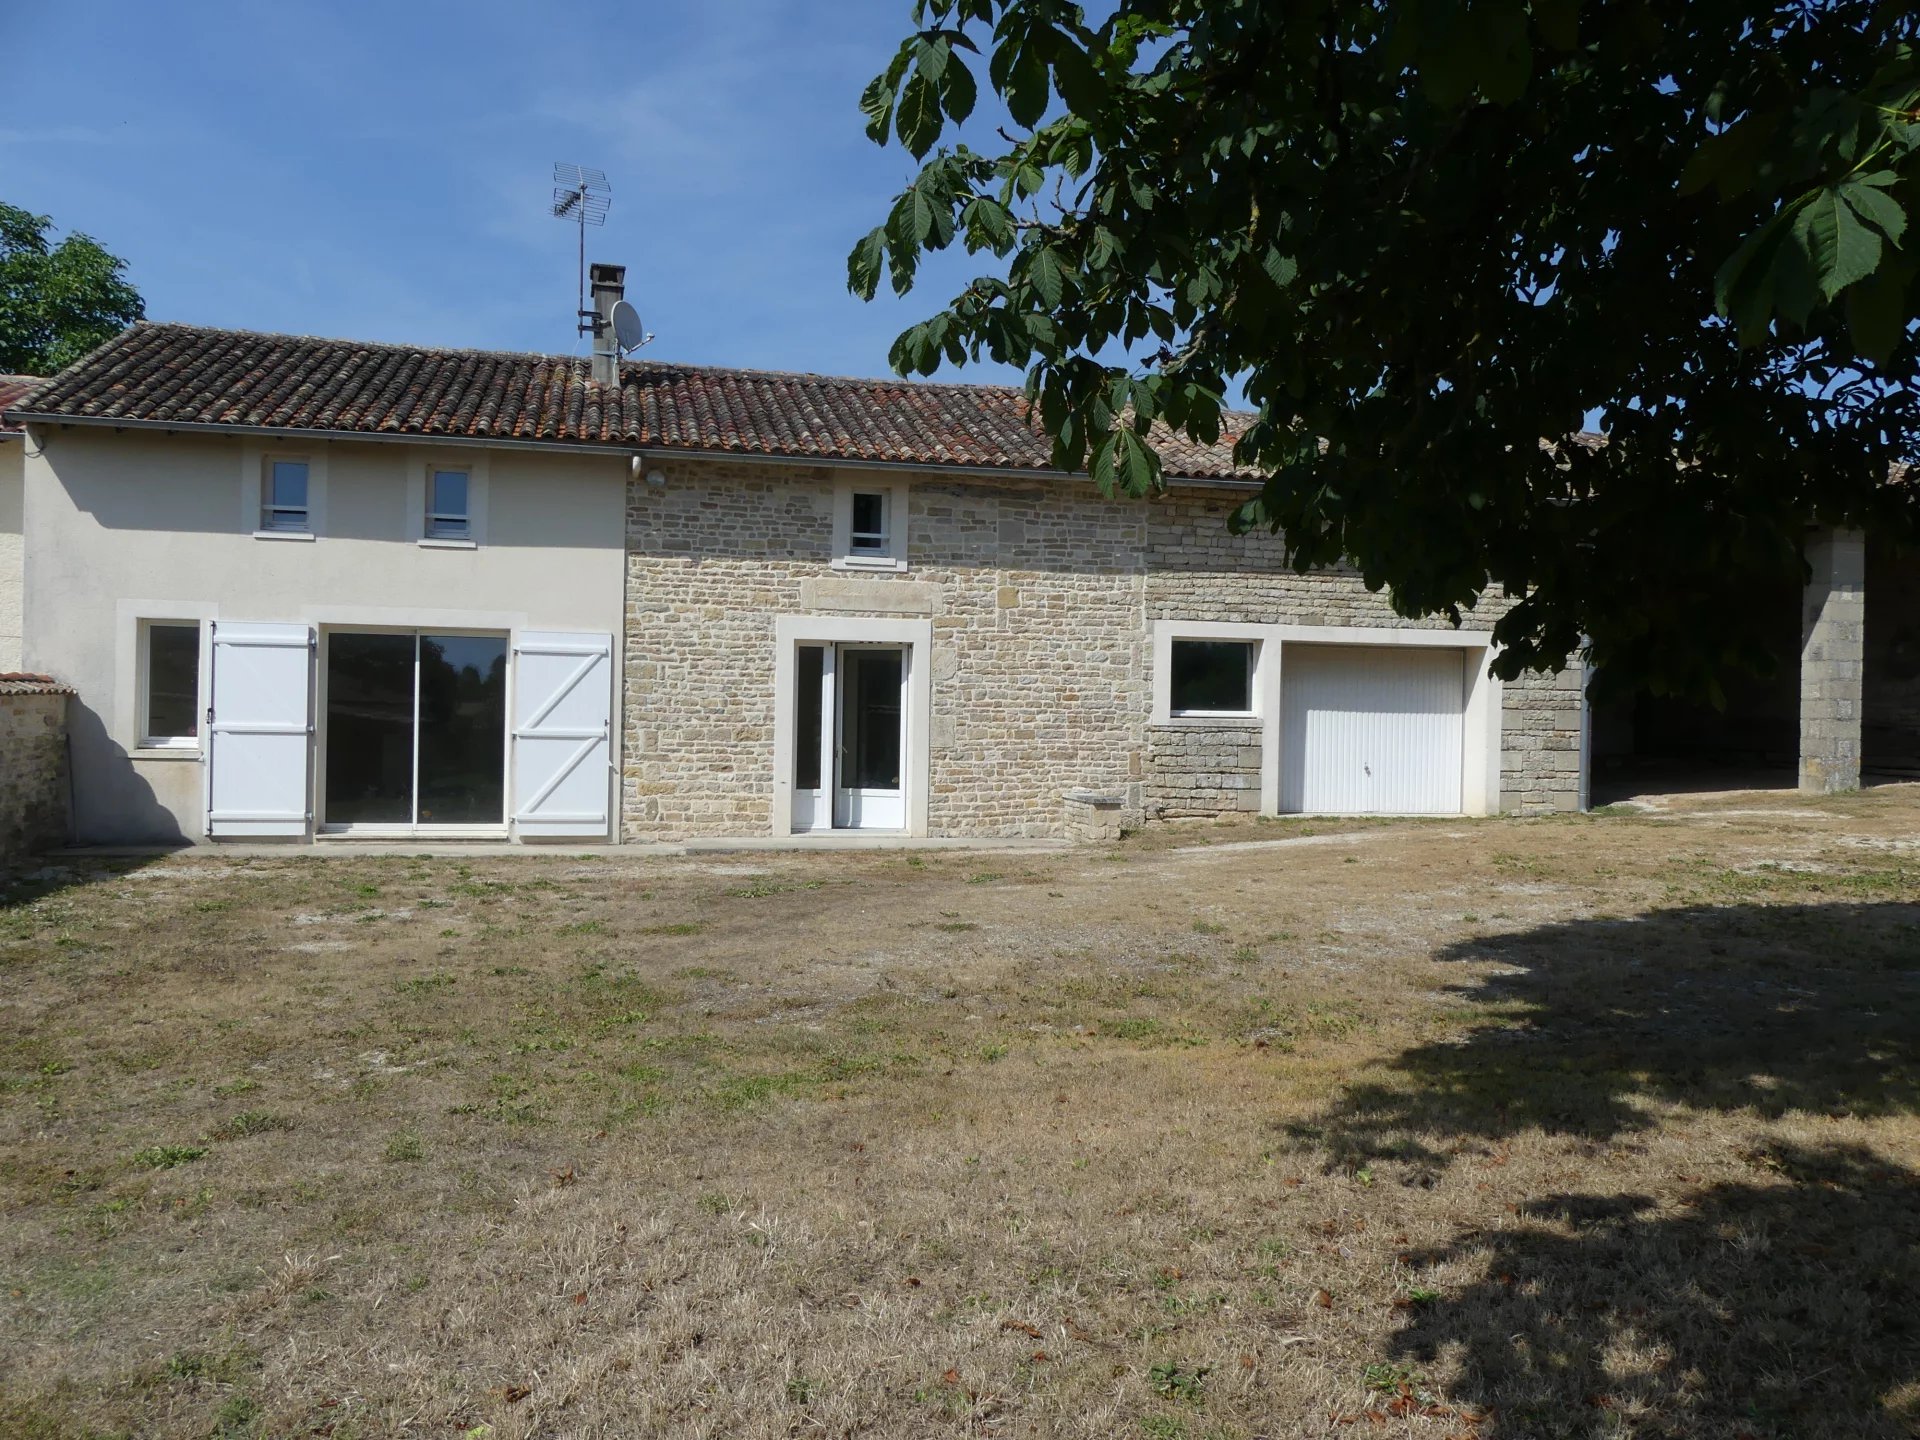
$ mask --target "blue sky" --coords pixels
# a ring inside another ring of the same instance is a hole
[[[908,155],[865,139],[857,96],[910,26],[910,0],[628,0],[627,4],[389,3],[161,5],[108,0],[83,6],[22,5],[6,21],[12,63],[0,105],[0,198],[91,234],[126,261],[154,319],[420,344],[572,352],[576,235],[548,213],[553,160],[600,166],[615,190],[607,226],[588,232],[589,257],[628,264],[628,292],[656,336],[649,359],[881,375],[893,335],[935,308],[981,266],[958,249],[932,263],[913,296],[862,303],[845,291],[845,256],[914,172]],[[961,378],[1005,379],[1008,372],[983,364]]]

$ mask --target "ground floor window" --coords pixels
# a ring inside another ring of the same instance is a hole
[[[201,632],[198,623],[153,621],[144,626],[142,666],[141,745],[150,748],[191,747],[199,745],[199,681]]]
[[[1170,710],[1174,715],[1252,715],[1256,643],[1250,641],[1176,638],[1171,643]]]
[[[500,634],[390,632],[331,632],[326,638],[324,775],[325,823],[330,826],[497,826],[505,823],[507,636]]]

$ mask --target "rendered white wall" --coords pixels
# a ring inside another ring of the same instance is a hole
[[[77,832],[88,841],[200,839],[204,831],[198,758],[138,751],[135,665],[137,620],[168,617],[380,626],[427,625],[620,633],[622,616],[625,458],[491,450],[486,543],[473,550],[421,548],[409,505],[413,472],[446,449],[345,441],[325,443],[326,500],[320,536],[312,543],[256,539],[244,525],[242,444],[238,439],[51,427],[35,430],[25,470],[25,530],[31,538],[24,607],[26,667],[56,673],[80,691],[72,710]]]
[[[0,673],[22,669],[22,628],[24,550],[22,536],[24,442],[18,435],[0,438]]]

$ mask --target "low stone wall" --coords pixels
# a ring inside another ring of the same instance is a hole
[[[1147,819],[1158,819],[1259,813],[1261,789],[1262,723],[1251,721],[1153,726],[1148,729],[1145,805]]]
[[[69,837],[69,798],[66,722],[69,691],[44,680],[0,677],[0,864],[18,861],[36,852],[66,843]]]
[[[1122,838],[1127,822],[1126,798],[1123,793],[1103,793],[1087,791],[1073,791],[1065,795],[1065,829],[1067,838],[1076,843],[1087,844],[1116,842]]]

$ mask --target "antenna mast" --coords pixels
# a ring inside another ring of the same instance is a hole
[[[597,339],[604,321],[586,306],[585,230],[588,225],[599,226],[604,224],[610,204],[611,190],[602,170],[556,161],[553,168],[554,186],[552,212],[554,216],[577,224],[579,236],[579,271],[576,320],[577,334],[593,334]]]

